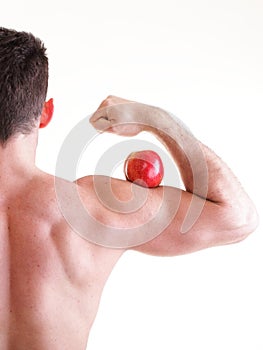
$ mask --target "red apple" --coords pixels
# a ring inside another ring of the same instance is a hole
[[[151,150],[144,150],[142,151],[132,152],[125,161],[124,166],[124,170],[127,181],[128,180],[142,186],[151,188],[159,186],[162,180],[164,174],[164,170],[162,161],[159,155],[155,152]]]

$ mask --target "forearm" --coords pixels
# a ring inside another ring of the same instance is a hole
[[[184,184],[187,191],[225,207],[231,210],[232,214],[238,215],[246,213],[253,216],[255,211],[253,204],[237,179],[233,173],[229,168],[214,152],[197,140],[189,130],[178,120],[165,111],[151,106],[151,122],[148,118],[147,124],[149,124],[147,130],[155,135],[164,145],[172,156],[178,167]]]

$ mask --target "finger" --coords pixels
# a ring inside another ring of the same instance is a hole
[[[113,95],[109,95],[107,98],[102,101],[98,108],[99,109],[100,109],[111,106],[115,105],[124,104],[134,103],[134,101],[129,100],[118,97]]]
[[[90,118],[89,120],[91,124],[92,123],[97,122],[95,121],[101,118],[103,118],[107,119],[108,117],[107,109],[105,106],[104,108],[100,108],[94,113],[93,114]]]
[[[117,101],[121,99],[117,97],[112,95],[110,95],[102,101],[98,108],[99,109],[101,109],[109,106],[112,105],[116,104],[116,100]]]
[[[98,108],[99,109],[107,107],[109,103],[108,102],[108,96],[107,98],[103,100],[100,104]]]
[[[98,130],[99,131],[108,131],[109,127],[110,129],[112,125],[112,121],[107,117],[102,116],[98,117],[95,118],[93,120],[91,116],[90,121],[90,122],[94,128]]]

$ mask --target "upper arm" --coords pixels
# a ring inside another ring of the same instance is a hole
[[[173,256],[185,254],[208,248],[214,246],[222,245],[235,242],[240,240],[240,236],[237,228],[234,230],[230,224],[231,219],[228,215],[228,209],[212,202],[201,198],[183,190],[172,188],[165,188],[168,192],[168,201],[163,205],[168,205],[167,211],[174,210],[174,215],[167,215],[168,221],[163,231],[151,240],[131,248],[137,251],[153,255],[164,256]],[[170,204],[173,197],[178,203],[171,208]]]
[[[190,193],[173,187],[160,187],[152,189],[148,189],[137,186],[125,181],[102,176],[93,176],[78,180],[78,184],[85,189],[82,196],[89,211],[99,224],[97,234],[105,238],[105,244],[112,242],[112,247],[127,249],[132,249],[152,255],[170,256],[189,253],[216,245],[224,244],[238,240],[238,233],[229,228],[229,219],[226,214],[226,209],[219,205],[201,198]]]

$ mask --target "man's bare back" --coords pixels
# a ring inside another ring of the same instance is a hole
[[[89,333],[97,311],[104,285],[118,259],[128,249],[159,256],[177,256],[220,245],[238,242],[246,238],[257,227],[258,217],[253,204],[232,172],[218,156],[194,137],[184,125],[162,109],[111,96],[105,99],[90,119],[91,125],[100,131],[112,132],[124,136],[134,136],[143,131],[150,132],[163,143],[179,169],[185,189],[167,186],[147,189],[135,185],[133,193],[131,182],[100,176],[88,176],[71,183],[40,171],[35,165],[35,158],[39,128],[47,126],[53,115],[53,100],[45,101],[46,95],[48,71],[45,50],[41,42],[29,34],[0,28],[0,130],[0,350],[41,350],[72,349],[81,350],[86,348]],[[89,221],[79,212],[74,195],[76,187]],[[116,233],[121,241],[115,245],[108,244]],[[106,244],[99,244],[94,237],[100,241]],[[68,220],[68,213],[73,221]]]
[[[0,260],[0,274],[1,278],[0,291],[0,350],[9,349],[55,349],[85,349],[89,332],[97,311],[100,298],[105,283],[122,250],[113,251],[90,243],[71,230],[68,224],[60,212],[57,202],[53,177],[39,171],[30,180],[26,179],[19,184],[19,189],[14,185],[1,197]],[[3,181],[0,184],[1,194],[7,187]]]

